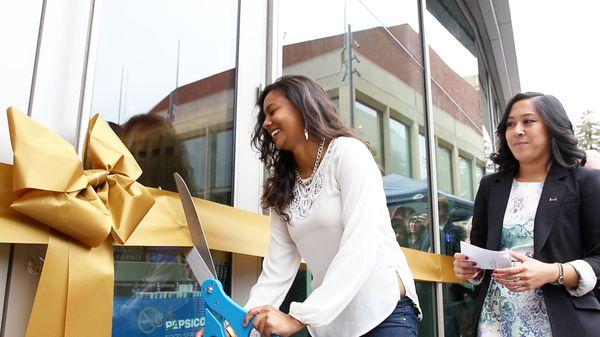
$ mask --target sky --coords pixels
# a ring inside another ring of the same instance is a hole
[[[209,0],[178,0],[176,7],[168,0],[155,0],[149,3],[144,0],[130,0],[126,1],[108,0],[103,2],[98,48],[96,62],[92,111],[101,114],[105,119],[115,122],[124,122],[131,116],[149,111],[176,87],[210,76],[235,67],[237,23],[237,0],[222,0],[217,2]],[[144,8],[143,15],[132,15],[139,12],[139,8]],[[179,69],[178,66],[178,40],[179,42]]]
[[[556,96],[563,104],[572,122],[576,125],[583,111],[594,110],[596,118],[600,119],[600,49],[598,38],[600,31],[600,22],[597,17],[600,12],[600,2],[593,0],[561,1],[554,0],[509,0],[521,86],[521,91],[536,91]]]

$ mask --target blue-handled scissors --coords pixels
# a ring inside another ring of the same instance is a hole
[[[194,245],[186,255],[186,259],[193,273],[201,285],[201,293],[206,305],[205,316],[204,337],[211,337],[249,337],[253,327],[251,323],[244,327],[243,323],[247,313],[242,307],[225,294],[221,283],[216,277],[216,271],[197,211],[194,205],[192,197],[185,182],[178,173],[174,173],[177,188],[180,196],[192,241]],[[278,337],[276,334],[271,337]]]

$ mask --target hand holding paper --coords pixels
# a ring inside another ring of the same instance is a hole
[[[469,257],[469,261],[476,262],[478,268],[483,269],[489,269],[491,270],[496,269],[507,268],[512,266],[510,254],[508,251],[494,251],[482,248],[475,246],[463,241],[460,242],[461,249],[461,253]]]

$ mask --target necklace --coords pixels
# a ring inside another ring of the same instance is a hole
[[[296,168],[295,173],[297,181],[301,184],[306,186],[306,185],[310,184],[315,173],[319,165],[321,158],[324,145],[325,141],[325,138],[322,138],[317,151],[317,154],[314,166],[311,175],[305,180],[302,179],[298,170]]]

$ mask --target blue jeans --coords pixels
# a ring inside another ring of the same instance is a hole
[[[413,302],[410,298],[403,296],[392,313],[380,324],[363,336],[364,337],[417,337],[420,323],[418,316],[417,310]]]

